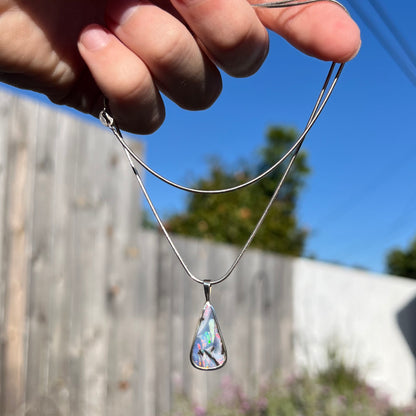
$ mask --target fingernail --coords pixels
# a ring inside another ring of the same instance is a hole
[[[95,51],[103,48],[109,44],[110,38],[110,34],[103,28],[97,25],[93,25],[85,29],[81,36],[80,41],[85,48],[91,51]]]
[[[111,4],[108,8],[108,14],[111,20],[112,20],[119,25],[123,25],[130,17],[134,13],[137,8],[139,4],[137,0],[117,0],[111,2]]]

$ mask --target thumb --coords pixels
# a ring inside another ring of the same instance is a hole
[[[307,54],[326,61],[346,62],[355,57],[361,46],[360,31],[357,25],[343,8],[338,5],[328,1],[323,1],[318,3],[282,8],[268,8],[254,7],[260,19],[266,27],[280,35],[298,49]]]

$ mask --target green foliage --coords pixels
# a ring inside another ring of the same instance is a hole
[[[350,391],[351,393],[365,386],[365,384],[360,375],[358,369],[352,366],[348,366],[345,361],[341,356],[337,347],[332,346],[327,349],[327,359],[328,365],[323,371],[319,371],[317,375],[317,379],[321,385],[329,385],[338,395],[348,395]]]
[[[193,405],[183,396],[178,398],[177,405],[173,413],[174,416],[411,416],[416,414],[416,407],[399,408],[392,406],[386,398],[380,395],[363,380],[356,368],[347,366],[335,350],[330,350],[328,357],[328,366],[313,376],[306,372],[283,383],[279,378],[266,386],[259,396],[251,398],[247,397],[239,386],[234,384],[228,378],[222,383],[220,396],[210,400],[211,405],[207,408]]]
[[[170,231],[185,235],[238,245],[243,245],[255,226],[261,214],[267,205],[284,170],[286,165],[281,167],[258,183],[235,192],[211,196],[196,194],[190,195],[185,212],[173,216],[166,222]],[[296,216],[296,202],[306,176],[309,172],[305,152],[300,152],[279,194],[278,201],[274,202],[270,211],[251,246],[266,250],[275,251],[285,254],[298,255],[302,253],[307,232],[299,227]],[[241,163],[245,166],[236,174],[229,171],[217,161],[212,163],[208,177],[199,180],[191,186],[206,189],[224,188],[233,186],[257,175],[269,167],[285,154],[295,142],[298,136],[296,130],[279,127],[273,127],[268,130],[266,144],[259,151],[257,160]]]
[[[402,250],[396,249],[391,251],[387,256],[387,272],[390,274],[416,279],[416,238],[410,245],[407,250]]]

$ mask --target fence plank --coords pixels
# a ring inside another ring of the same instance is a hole
[[[106,143],[96,135],[96,127],[78,124],[78,130],[75,138],[78,142],[78,147],[74,209],[75,220],[74,229],[76,236],[74,240],[74,255],[77,265],[76,273],[73,277],[77,295],[74,299],[73,319],[78,323],[77,333],[80,340],[80,359],[81,365],[79,378],[81,409],[80,414],[91,415],[102,415],[105,410],[105,402],[107,381],[106,376],[106,368],[102,367],[107,357],[107,343],[106,298],[105,259],[107,255],[105,233],[105,226],[109,213],[101,192],[107,178],[99,173],[104,171],[105,167],[104,160],[107,152]],[[96,153],[96,149],[100,149],[100,158]]]
[[[114,141],[112,137],[108,137],[112,150],[110,161],[111,165],[107,167],[113,178],[111,186],[107,186],[107,199],[112,202],[111,221],[108,228],[110,245],[109,260],[107,264],[108,269],[107,292],[110,328],[109,337],[109,358],[110,363],[109,372],[109,392],[107,414],[112,415],[125,415],[132,414],[139,396],[138,391],[143,364],[143,359],[138,354],[142,333],[138,317],[139,273],[139,252],[137,231],[139,226],[140,216],[138,192],[134,177],[121,149]],[[141,144],[132,141],[131,146],[138,154],[142,152]]]
[[[7,256],[5,273],[7,290],[5,306],[6,322],[6,339],[4,351],[4,378],[7,382],[4,392],[4,410],[5,414],[18,411],[24,405],[25,383],[25,341],[27,288],[29,271],[28,259],[29,229],[30,225],[28,219],[30,208],[28,196],[30,192],[30,174],[29,167],[31,151],[27,138],[31,135],[36,123],[36,117],[29,118],[26,123],[22,123],[23,118],[31,108],[26,102],[23,106],[12,101],[12,110],[9,136],[8,167],[8,183],[7,187],[8,199],[6,207],[6,223],[5,232],[8,237],[6,241],[7,251]]]
[[[0,306],[0,355],[3,359],[5,345],[7,341],[6,326],[6,309],[4,306],[6,303],[7,285],[7,281],[4,277],[6,274],[6,257],[6,220],[7,193],[8,167],[8,145],[9,119],[8,114],[10,110],[10,96],[0,94]],[[6,369],[4,360],[0,358],[0,414],[5,413],[5,383],[6,385],[5,373]]]
[[[53,245],[52,266],[54,278],[52,284],[50,302],[50,329],[52,335],[50,349],[50,376],[48,393],[57,405],[62,415],[74,414],[79,408],[77,404],[79,400],[79,361],[80,339],[74,332],[77,323],[73,322],[73,312],[76,307],[76,279],[81,278],[77,274],[77,259],[73,248],[77,246],[77,240],[75,224],[76,220],[75,212],[77,197],[76,192],[78,157],[79,147],[86,138],[77,138],[77,127],[75,121],[64,114],[59,114],[56,118],[56,124],[59,128],[55,136],[50,132],[49,138],[55,142],[55,153],[54,158],[55,166],[53,212],[53,222],[51,226],[53,237]]]
[[[44,340],[50,340],[49,324],[50,314],[48,310],[50,295],[50,286],[53,280],[50,258],[52,254],[50,225],[53,214],[51,202],[54,189],[53,182],[54,174],[53,151],[54,147],[47,135],[40,130],[39,125],[50,127],[50,121],[35,102],[30,102],[30,112],[32,116],[37,115],[38,125],[25,139],[34,149],[29,160],[34,160],[30,167],[31,175],[31,185],[29,195],[32,205],[30,222],[31,226],[30,241],[31,248],[30,265],[30,290],[28,294],[27,326],[28,344],[26,386],[26,406],[29,411],[40,406],[43,398],[48,395],[49,362],[50,344]],[[27,113],[21,115],[20,123],[26,123]]]
[[[157,337],[158,329],[156,324],[157,318],[157,300],[158,292],[157,288],[158,264],[158,253],[160,241],[162,237],[157,233],[146,231],[141,231],[141,236],[139,244],[140,262],[139,276],[140,286],[138,293],[138,314],[140,322],[141,338],[140,348],[138,352],[142,370],[140,380],[136,382],[136,391],[140,399],[137,404],[137,409],[141,409],[143,415],[150,416],[159,416],[156,404],[158,400],[157,387],[157,356],[155,352],[157,344]]]

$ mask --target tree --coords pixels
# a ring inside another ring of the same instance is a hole
[[[416,279],[416,239],[414,239],[406,250],[395,249],[389,252],[386,259],[387,267],[387,272],[390,274]]]
[[[225,194],[212,195],[190,194],[185,211],[168,219],[167,224],[169,231],[186,235],[242,246],[246,241],[271,197],[286,166],[282,166],[258,183],[237,191]],[[307,234],[305,230],[299,227],[295,212],[298,195],[310,170],[306,162],[306,154],[302,151],[298,156],[279,194],[278,200],[274,202],[270,211],[251,246],[262,249],[297,256],[302,254]],[[238,173],[232,173],[230,169],[226,169],[217,161],[211,163],[210,171],[207,178],[197,180],[193,187],[208,189],[213,189],[233,186],[257,175],[278,160],[294,143],[298,137],[296,130],[280,127],[271,127],[267,133],[267,140],[265,146],[259,149],[257,160],[242,163],[243,167]]]

